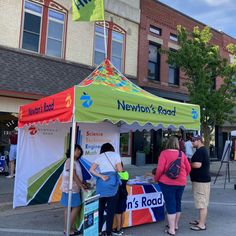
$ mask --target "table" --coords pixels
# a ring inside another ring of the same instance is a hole
[[[158,184],[136,184],[134,185],[127,185],[128,196],[127,201],[127,208],[125,213],[124,228],[148,223],[152,223],[164,220],[165,216],[164,211],[164,200],[163,195]],[[78,220],[76,225],[78,229],[82,230],[83,222],[83,216],[84,208],[83,203],[81,211],[80,220]],[[85,199],[94,195],[95,195],[95,190],[88,193],[84,193],[83,199]],[[114,222],[114,229],[116,226],[116,222]]]

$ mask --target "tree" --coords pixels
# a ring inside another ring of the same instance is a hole
[[[163,53],[167,53],[168,57],[167,62],[180,68],[185,74],[187,78],[185,84],[188,90],[191,103],[200,105],[201,117],[201,130],[204,136],[206,146],[209,147],[211,134],[216,125],[221,126],[225,121],[234,122],[235,118],[233,111],[235,105],[236,89],[235,83],[236,73],[236,59],[233,63],[229,63],[227,59],[222,57],[220,54],[219,46],[210,43],[212,36],[210,29],[206,26],[202,31],[198,27],[194,27],[193,32],[188,32],[183,26],[178,26],[177,31],[178,41],[180,48],[178,51],[163,51]],[[229,53],[235,58],[236,46],[232,44],[227,47]],[[222,79],[222,83],[219,88],[215,88],[216,80]]]

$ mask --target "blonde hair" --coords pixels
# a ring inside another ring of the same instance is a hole
[[[173,136],[171,136],[167,141],[166,145],[166,149],[174,149],[179,150],[179,142],[177,137]]]

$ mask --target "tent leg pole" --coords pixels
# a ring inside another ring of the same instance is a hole
[[[69,236],[70,234],[70,226],[71,222],[70,218],[71,212],[71,207],[72,191],[73,175],[74,159],[74,155],[75,137],[76,127],[76,123],[73,119],[72,128],[71,146],[70,149],[70,170],[69,187],[68,203],[67,212],[66,229],[66,235]]]

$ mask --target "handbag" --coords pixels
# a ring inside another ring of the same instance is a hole
[[[168,168],[165,173],[166,175],[167,176],[172,179],[176,179],[179,175],[181,168],[181,162],[182,152],[179,150],[178,158],[175,161],[171,162],[169,166],[168,167]]]

